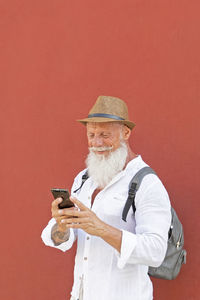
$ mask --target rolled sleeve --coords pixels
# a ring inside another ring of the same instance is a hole
[[[71,248],[73,244],[77,237],[77,229],[71,229],[70,227],[70,232],[69,239],[61,244],[57,246],[54,243],[51,238],[51,232],[52,228],[56,222],[57,221],[53,218],[52,218],[42,232],[41,237],[45,245],[48,246],[58,249],[64,252]],[[78,198],[78,193],[76,193],[73,191],[80,187],[82,180],[82,176],[86,171],[86,169],[85,169],[79,173],[74,180],[72,187],[71,192],[72,197]]]
[[[167,248],[168,231],[170,226],[171,216],[171,212],[169,199],[166,191],[162,188],[161,184],[158,183],[151,186],[141,200],[137,203],[135,216],[136,222],[135,233],[127,231],[123,231],[120,255],[118,252],[118,267],[123,268],[127,263],[132,264],[140,264],[148,266],[157,267],[161,264],[165,256]]]
[[[122,269],[126,264],[130,257],[133,251],[136,246],[136,236],[128,231],[122,230],[122,236],[121,249],[120,254],[117,250],[116,253],[118,259],[117,264],[118,268]]]
[[[73,229],[70,229],[70,232],[69,239],[65,242],[57,246],[54,243],[51,238],[51,232],[52,228],[56,222],[54,218],[52,218],[42,232],[41,237],[45,245],[48,246],[58,249],[64,252],[71,248],[73,244],[76,239],[76,235]]]

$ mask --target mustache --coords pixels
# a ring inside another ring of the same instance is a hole
[[[92,151],[97,151],[101,152],[106,151],[111,151],[113,148],[113,146],[109,146],[111,147],[89,147],[89,150]]]

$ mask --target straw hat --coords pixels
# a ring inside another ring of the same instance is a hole
[[[85,125],[89,122],[119,122],[126,125],[127,126],[132,130],[135,125],[133,122],[129,121],[128,113],[128,109],[126,103],[122,100],[118,98],[109,96],[99,96],[96,102],[90,111],[87,118],[79,120],[78,121]]]

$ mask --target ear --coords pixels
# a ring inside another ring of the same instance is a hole
[[[126,139],[126,142],[129,138],[131,134],[131,129],[125,125],[123,127],[123,137],[125,141]]]

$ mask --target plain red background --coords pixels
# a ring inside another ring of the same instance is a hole
[[[1,181],[1,235],[0,298],[6,300],[61,300],[68,299],[71,288],[75,247],[71,251],[64,253],[45,246],[40,239],[41,232],[50,217],[50,207],[52,199],[50,191],[52,187],[71,187],[75,175],[83,168],[87,152],[85,127],[74,120],[86,116],[98,95],[109,95],[121,97],[127,102],[131,119],[137,124],[131,138],[131,145],[134,151],[142,155],[143,159],[156,170],[166,187],[183,224],[185,232],[185,246],[188,252],[187,261],[177,279],[173,281],[154,280],[155,300],[198,300],[200,292],[199,255],[200,246],[199,229],[199,159],[200,63],[200,1],[186,0],[103,0],[99,1],[39,0],[0,0],[0,100],[1,124],[0,129]]]

